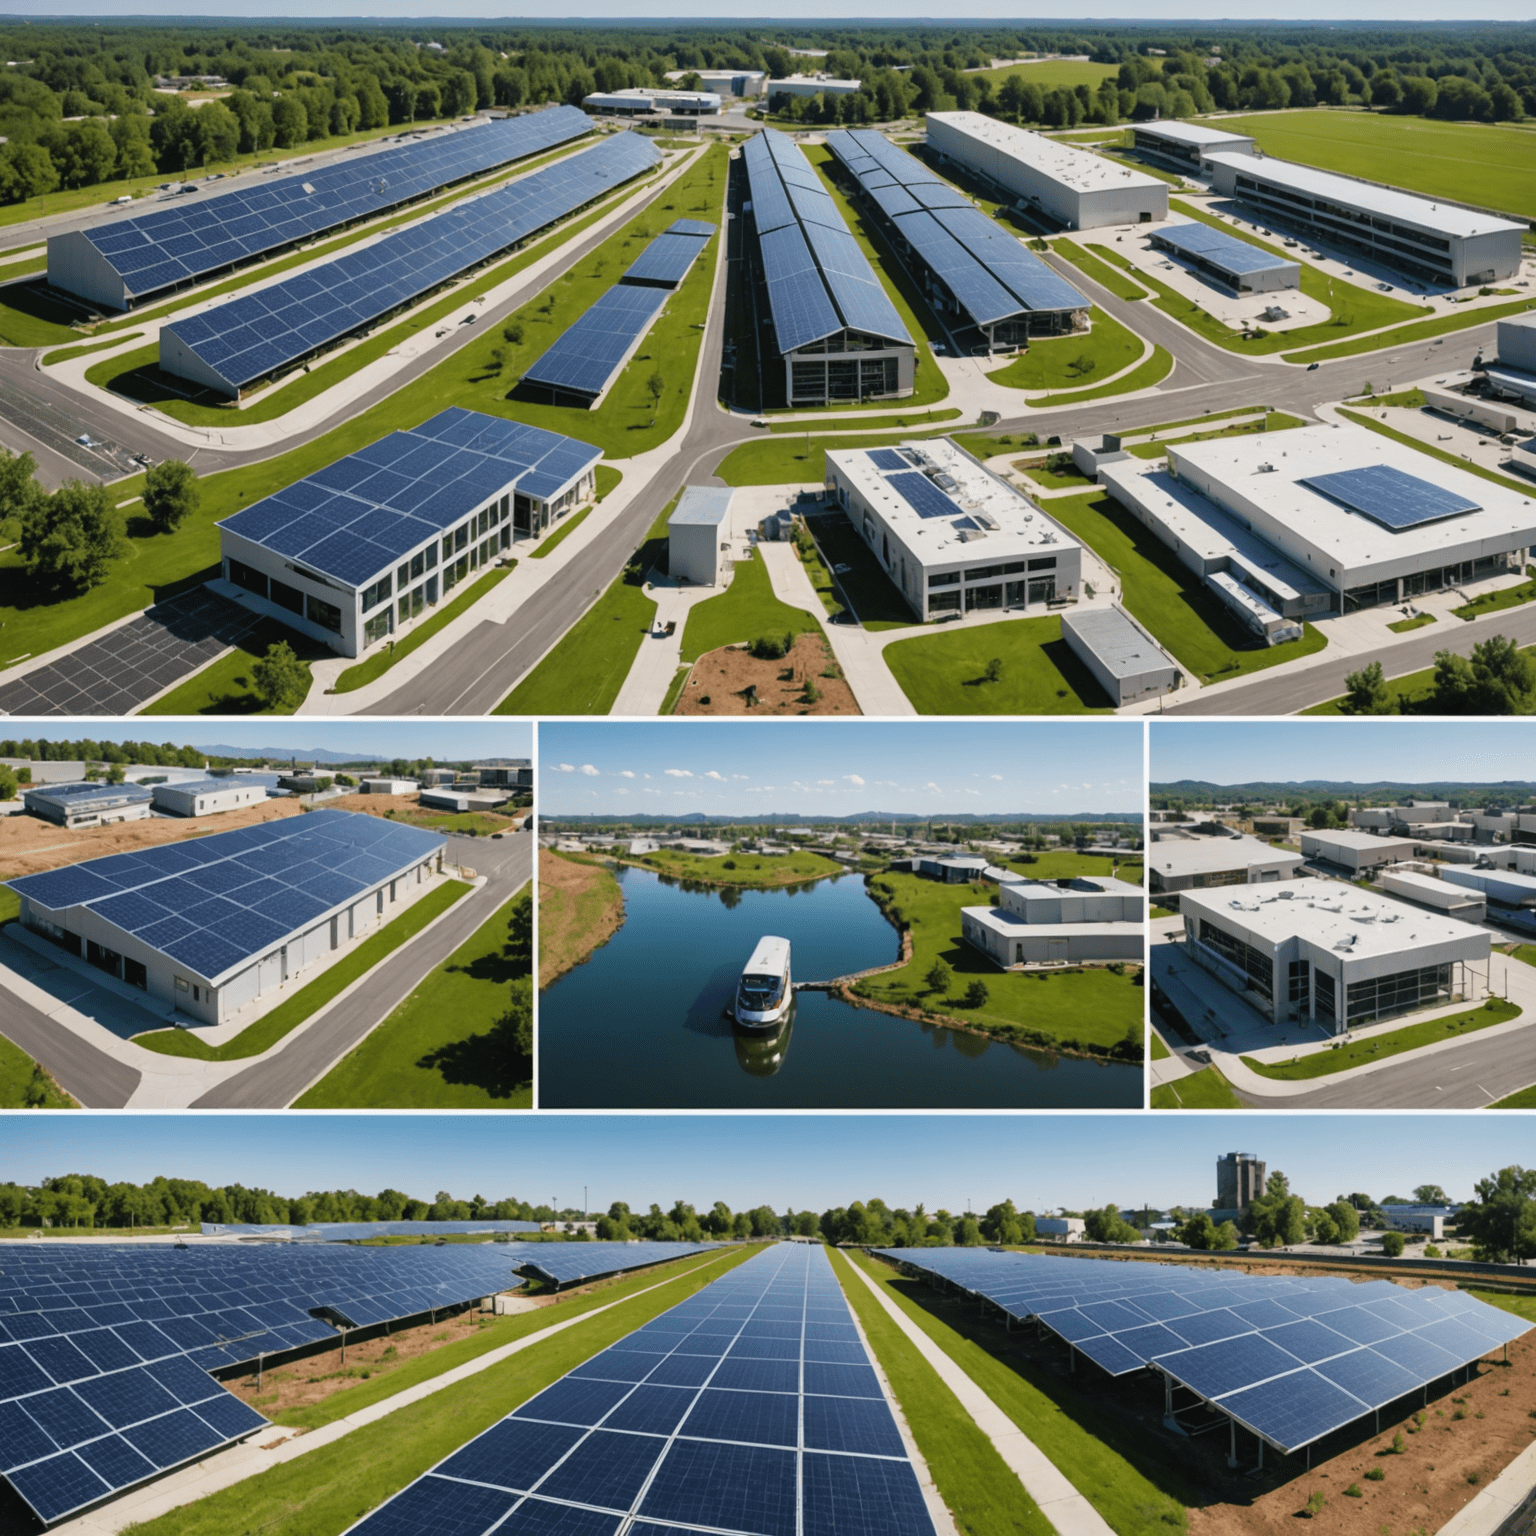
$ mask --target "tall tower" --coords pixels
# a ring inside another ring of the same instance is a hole
[[[1231,1152],[1217,1160],[1217,1175],[1218,1185],[1214,1209],[1246,1211],[1257,1197],[1262,1194],[1265,1186],[1266,1165],[1251,1153]]]

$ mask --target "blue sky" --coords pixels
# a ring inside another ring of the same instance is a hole
[[[351,1187],[371,1194],[387,1186],[430,1199],[438,1191],[581,1206],[586,1184],[590,1206],[728,1202],[731,1207],[824,1208],[878,1195],[893,1204],[982,1209],[1008,1196],[1023,1208],[1210,1202],[1215,1196],[1215,1160],[1229,1150],[1248,1150],[1289,1175],[1293,1189],[1316,1203],[1358,1190],[1382,1198],[1425,1182],[1440,1183],[1453,1198],[1468,1198],[1475,1181],[1503,1166],[1532,1161],[1529,1116],[1449,1117],[1429,1136],[1422,1115],[1182,1115],[729,1116],[283,1115],[91,1115],[7,1117],[3,1176],[25,1184],[70,1171],[141,1182],[159,1174],[267,1187],[289,1196],[314,1188]]]
[[[539,727],[540,798],[546,814],[709,814],[744,815],[796,812],[812,817],[879,811],[927,814],[961,813],[1138,811],[1143,807],[1141,722],[1015,723],[810,721],[588,724],[546,723]]]
[[[1505,780],[1536,780],[1536,721],[1515,719],[1477,722],[1459,720],[1429,721],[1392,719],[1308,720],[1209,724],[1154,721],[1151,726],[1150,777],[1155,784],[1189,778],[1224,784],[1322,779],[1366,783],[1389,779],[1422,783],[1448,779],[1489,784]]]

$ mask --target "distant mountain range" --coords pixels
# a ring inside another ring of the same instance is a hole
[[[1186,779],[1173,782],[1154,782],[1149,786],[1153,794],[1205,800],[1282,800],[1296,798],[1351,798],[1368,797],[1384,801],[1413,797],[1428,799],[1474,799],[1494,795],[1502,799],[1536,799],[1536,783],[1529,781],[1507,781],[1487,782],[1465,781],[1420,782],[1383,780],[1366,783],[1315,779],[1300,781],[1258,781],[1240,784],[1222,784]]]
[[[1066,813],[1054,812],[958,813],[929,816],[924,814],[868,811],[843,816],[809,815],[794,813],[749,814],[737,816],[711,815],[697,812],[676,816],[644,814],[614,815],[547,813],[546,821],[597,826],[761,825],[784,826],[825,824],[864,825],[897,823],[912,824],[1001,824],[1076,822],[1098,824],[1140,824],[1142,819],[1139,812],[1100,812]]]
[[[196,744],[195,749],[211,757],[246,759],[269,759],[282,764],[295,759],[300,762],[338,766],[380,764],[395,760],[378,755],[340,752],[323,748],[263,747],[237,747],[225,744]],[[504,766],[516,760],[499,757],[474,758],[475,763],[491,766]],[[448,765],[469,759],[450,758],[442,760]]]

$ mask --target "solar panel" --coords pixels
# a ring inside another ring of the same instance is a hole
[[[251,294],[240,295],[162,327],[160,363],[165,370],[204,382],[213,374],[231,394],[372,323],[563,218],[659,162],[661,152],[643,135],[626,132],[606,137],[590,149],[544,167],[495,190],[470,199]]]
[[[563,106],[452,133],[285,176],[261,178],[215,196],[202,196],[68,237],[88,241],[98,257],[120,276],[131,299],[139,301],[168,286],[196,281],[230,265],[375,214],[467,178],[580,138],[591,131],[591,121],[576,107]],[[55,275],[54,280],[67,289],[67,281]]]
[[[1169,224],[1153,236],[1153,243],[1182,255],[1210,263],[1233,275],[1241,275],[1288,266],[1296,263],[1203,223]]]
[[[670,294],[664,287],[619,284],[607,290],[557,338],[554,344],[523,372],[524,383],[591,396],[593,401],[604,392],[629,355],[656,318]]]
[[[823,1249],[783,1244],[760,1253],[530,1399],[352,1528],[365,1536],[400,1536],[425,1530],[471,1536],[489,1532],[587,1532],[705,1530],[729,1536],[933,1536],[933,1524],[889,1406],[864,1355],[854,1397],[815,1377],[810,1360],[748,1362],[765,1370],[754,1382],[735,1379],[730,1358],[714,1351],[763,1323],[787,1329],[787,1343],[803,1337],[812,1319],[840,1324],[858,1338]],[[567,1512],[584,1524],[563,1525]],[[703,1342],[709,1353],[685,1353]]]
[[[715,232],[715,226],[692,220],[678,220],[666,231],[649,242],[645,249],[623,275],[621,283],[653,283],[676,288]]]
[[[913,509],[922,518],[954,516],[960,514],[961,508],[923,474],[912,470],[906,471],[888,476],[886,481]]]
[[[715,1244],[683,1242],[588,1242],[579,1244],[551,1244],[531,1245],[522,1251],[520,1272],[557,1285],[579,1283],[596,1278],[709,1251]]]
[[[338,1242],[352,1242],[386,1236],[437,1236],[502,1233],[537,1234],[542,1225],[534,1220],[390,1220],[366,1222],[312,1223],[305,1226],[203,1222],[199,1228],[204,1236],[283,1236]]]
[[[1303,478],[1300,483],[1396,532],[1445,518],[1481,510],[1480,505],[1429,481],[1387,465],[1372,465]]]

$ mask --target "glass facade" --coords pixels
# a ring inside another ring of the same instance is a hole
[[[1206,920],[1201,920],[1199,937],[1201,941],[1244,973],[1253,989],[1269,1001],[1273,996],[1273,962],[1272,957],[1256,949],[1237,936]]]
[[[1452,966],[1450,962],[1347,984],[1345,1025],[1349,1027],[1447,1003],[1451,1000]]]

